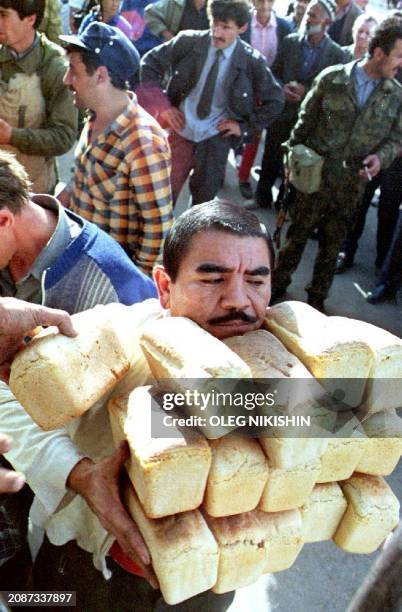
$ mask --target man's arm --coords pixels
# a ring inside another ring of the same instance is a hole
[[[172,25],[174,29],[174,24],[172,21],[172,17],[178,23],[177,12],[180,12],[180,17],[183,11],[182,11],[177,3],[173,0],[160,0],[157,2],[148,4],[144,10],[144,20],[150,31],[157,36],[162,36],[164,40],[168,41],[176,34],[176,30],[172,32]]]
[[[170,153],[166,142],[161,139],[159,145],[155,144],[144,146],[133,152],[133,165],[130,175],[130,186],[136,214],[138,215],[140,224],[138,240],[139,246],[136,251],[132,253],[132,257],[136,264],[149,276],[152,272],[153,266],[157,263],[163,242],[173,220],[172,198],[170,180]]]
[[[310,134],[316,126],[319,119],[319,115],[321,106],[321,101],[323,93],[323,78],[317,77],[302,103],[299,112],[298,119],[295,126],[292,131],[288,142],[289,146],[293,146],[297,144],[304,144]]]
[[[71,92],[62,82],[66,70],[66,66],[63,56],[52,58],[44,68],[41,81],[43,94],[45,99],[47,118],[42,128],[12,128],[9,144],[13,145],[23,153],[51,157],[64,154],[72,147],[77,137],[78,121],[78,113],[73,103]]]
[[[84,498],[91,509],[95,513],[103,527],[115,537],[123,551],[127,556],[142,567],[146,578],[155,589],[159,586],[152,568],[150,555],[136,524],[128,514],[121,501],[119,486],[119,479],[125,463],[129,456],[129,450],[127,442],[123,442],[114,454],[97,463],[87,458],[82,459],[72,470],[68,477],[67,486]]]
[[[253,69],[253,89],[255,102],[254,107],[254,111],[250,117],[244,129],[242,126],[243,135],[248,136],[256,131],[260,132],[265,128],[272,124],[280,115],[284,106],[284,95],[280,85],[273,76],[262,57],[257,58],[251,57]]]

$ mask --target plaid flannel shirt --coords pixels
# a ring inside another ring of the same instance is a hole
[[[133,260],[145,273],[150,274],[154,265],[158,260],[164,239],[173,219],[173,212],[170,179],[170,152],[165,133],[156,121],[137,103],[134,94],[126,109],[106,130],[91,142],[91,119],[84,128],[75,152],[75,169],[70,208],[88,220],[93,222],[117,240]]]

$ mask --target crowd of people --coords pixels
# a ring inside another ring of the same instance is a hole
[[[0,586],[9,590],[38,589],[81,590],[79,610],[99,610],[97,597],[104,597],[110,610],[129,610],[136,592],[136,610],[167,610],[156,585],[147,548],[119,498],[118,475],[128,455],[125,446],[114,452],[108,424],[94,411],[94,427],[105,428],[105,438],[83,442],[80,425],[46,434],[33,422],[6,386],[10,360],[33,324],[57,324],[63,334],[75,335],[69,315],[98,305],[117,301],[130,306],[156,295],[172,316],[188,316],[219,339],[260,328],[268,304],[284,298],[308,239],[315,233],[319,246],[306,301],[323,312],[334,275],[352,266],[369,206],[378,188],[377,283],[366,299],[373,304],[396,296],[402,281],[402,13],[395,11],[379,23],[364,4],[348,0],[294,0],[286,17],[278,17],[270,0],[159,0],[149,3],[142,0],[69,0],[70,32],[62,32],[60,0],[0,0],[0,375],[3,381],[0,387],[0,452],[6,453],[0,473]],[[276,266],[272,241],[252,210],[276,206],[274,185],[279,187],[279,200],[291,221]],[[246,201],[239,206],[217,200],[231,148],[241,159],[238,170],[240,193]],[[178,606],[176,610],[226,610],[234,594],[222,596],[208,592]],[[59,190],[56,158],[75,146],[74,172],[70,183]],[[27,541],[28,517],[34,530],[46,536],[33,565]],[[190,209],[173,221],[174,206],[189,176]],[[263,153],[257,189],[253,192],[250,173],[263,141]],[[301,177],[292,161],[298,151],[308,170]]]

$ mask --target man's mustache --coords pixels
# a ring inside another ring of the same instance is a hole
[[[243,311],[235,309],[231,311],[226,315],[221,317],[212,318],[207,322],[212,325],[226,323],[237,320],[243,321],[247,323],[255,323],[258,321],[258,317],[253,317],[248,315]]]

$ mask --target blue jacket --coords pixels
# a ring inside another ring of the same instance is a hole
[[[71,211],[64,209],[67,215],[82,226],[82,230],[62,253],[51,267],[47,269],[42,280],[42,285],[44,289],[43,303],[50,307],[64,309],[71,314],[94,307],[98,304],[105,304],[113,302],[118,302],[128,305],[153,297],[157,296],[156,288],[152,280],[139,270],[116,241],[95,225],[83,219]]]

